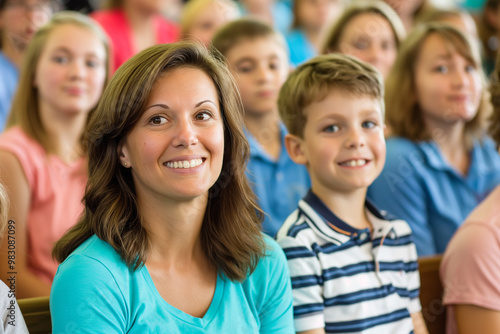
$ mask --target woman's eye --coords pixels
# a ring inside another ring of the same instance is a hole
[[[201,121],[210,120],[208,119],[212,118],[212,114],[211,113],[207,111],[203,111],[195,115],[195,119]]]
[[[53,59],[53,61],[60,64],[64,64],[67,63],[68,59],[67,57],[63,56],[54,56]]]
[[[335,133],[339,131],[340,129],[341,128],[337,125],[331,125],[327,126],[324,130],[326,132],[331,133]]]
[[[442,73],[448,73],[448,67],[443,65],[435,67],[435,72]]]
[[[353,46],[357,49],[362,50],[367,48],[368,46],[368,42],[364,40],[356,40],[355,42],[354,40]]]
[[[86,66],[92,68],[96,68],[98,65],[98,61],[94,60],[87,60],[86,62]]]
[[[467,65],[465,69],[467,73],[471,73],[475,71],[477,69],[472,65]]]
[[[155,125],[161,125],[166,123],[167,121],[165,117],[159,116],[154,116],[150,118],[149,123]]]

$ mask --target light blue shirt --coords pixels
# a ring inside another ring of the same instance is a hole
[[[470,154],[471,159],[469,170],[465,177],[446,162],[437,144],[433,141],[421,142],[416,143],[402,138],[392,138],[387,141],[387,157],[385,166],[382,173],[368,189],[368,197],[380,208],[408,222],[413,231],[413,235],[419,256],[443,253],[451,237],[467,216],[500,182],[500,157],[491,139],[485,138],[482,144],[476,141]]]
[[[106,242],[94,235],[77,248],[59,267],[51,289],[50,304],[53,329],[53,333],[177,333],[181,334],[202,333],[294,333],[291,285],[285,257],[279,246],[270,237],[265,237],[268,248],[267,255],[260,259],[255,271],[242,283],[231,281],[223,275],[218,275],[214,296],[207,312],[202,318],[193,317],[168,304],[159,294],[145,265],[136,271],[129,268],[116,251]]]
[[[305,34],[302,30],[296,29],[286,35],[286,39],[289,47],[290,53],[290,60],[291,64],[295,67],[308,60],[316,56],[317,52],[307,38]]]
[[[261,146],[253,136],[247,131],[245,132],[250,145],[250,160],[247,166],[247,176],[257,197],[259,205],[265,213],[265,217],[262,228],[264,232],[273,237],[286,219],[296,208],[299,202],[305,195],[310,187],[310,180],[306,167],[293,162],[286,151],[284,140],[287,130],[281,122],[280,127],[282,148],[278,160],[274,160]]]
[[[15,66],[10,60],[6,58],[4,54],[0,50],[0,133],[4,130],[7,119],[10,111],[12,100],[18,84],[18,79],[19,75],[18,70]]]

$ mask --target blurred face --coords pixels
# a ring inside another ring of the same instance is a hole
[[[209,45],[216,30],[224,24],[237,17],[237,13],[234,8],[232,8],[221,2],[217,1],[213,1],[206,6],[203,10],[199,12],[198,16],[194,17],[191,27],[188,32],[189,38],[200,41],[205,45]]]
[[[38,90],[38,96],[41,112],[62,113],[69,115],[74,115],[87,112],[96,105],[104,87],[106,72],[106,52],[103,44],[94,34],[85,28],[70,24],[66,24],[55,27],[48,37],[39,59],[35,75],[34,84]]]
[[[242,40],[229,50],[226,56],[230,69],[234,76],[241,95],[242,101],[247,115],[251,114],[255,115],[277,111],[277,102],[279,91],[288,74],[288,59],[286,54],[282,47],[274,37],[261,37],[254,39]]]
[[[298,19],[302,27],[316,31],[324,29],[328,24],[335,20],[342,11],[344,4],[344,0],[298,0],[298,6],[297,11]]]
[[[482,85],[479,72],[475,64],[462,57],[450,44],[445,42],[438,34],[431,34],[423,44],[415,68],[415,80],[416,100],[428,124],[453,124],[459,122],[463,123],[472,120],[477,112],[481,97]]]
[[[52,13],[52,11],[48,0],[7,0],[5,7],[0,13],[0,26],[3,35],[2,37],[3,41],[10,44],[16,49],[23,52],[27,45],[37,30],[49,20]]]
[[[126,4],[132,7],[133,9],[141,11],[141,12],[150,14],[153,13],[161,13],[168,10],[168,6],[175,1],[169,0],[123,0]]]
[[[383,129],[383,122],[379,100],[366,96],[355,96],[345,91],[334,89],[323,100],[312,104],[305,108],[304,112],[307,116],[303,139],[298,139],[300,144],[298,149],[299,159],[295,161],[306,165],[311,177],[313,191],[321,198],[331,198],[331,193],[349,193],[360,190],[364,191],[372,183],[382,170],[385,162],[385,143]]]
[[[339,49],[340,53],[351,55],[374,66],[380,71],[384,78],[386,78],[395,61],[397,54],[397,47],[394,33],[389,23],[386,19],[379,15],[374,13],[363,13],[352,18],[346,25],[340,38]]]
[[[383,0],[388,4],[397,12],[400,17],[404,17],[413,16],[418,9],[419,9],[423,2],[423,0]]]
[[[216,88],[210,77],[204,72],[198,69],[186,67],[170,70],[157,80],[142,116],[126,138],[120,149],[120,160],[123,165],[131,168],[137,195],[140,199],[162,198],[177,201],[188,200],[207,195],[208,191],[219,177],[223,163],[224,141],[223,121]]]

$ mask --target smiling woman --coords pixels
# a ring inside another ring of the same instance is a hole
[[[91,118],[86,132],[89,155],[89,177],[85,197],[85,211],[78,224],[55,245],[54,255],[61,263],[51,293],[51,308],[54,331],[64,330],[70,324],[91,332],[96,331],[126,333],[162,332],[167,327],[171,332],[216,333],[234,332],[249,333],[293,333],[291,288],[284,255],[274,241],[260,233],[261,220],[255,198],[246,180],[245,169],[249,148],[243,132],[243,111],[237,90],[220,55],[192,42],[156,46],[145,50],[123,65],[114,76]]]

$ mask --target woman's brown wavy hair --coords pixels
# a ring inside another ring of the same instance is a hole
[[[264,255],[265,245],[260,229],[262,220],[262,214],[245,176],[245,169],[249,154],[249,146],[243,131],[243,108],[236,85],[219,52],[214,49],[209,50],[197,43],[185,41],[172,44],[156,45],[137,54],[118,69],[105,91],[96,109],[91,115],[86,131],[86,140],[89,163],[89,177],[84,198],[85,209],[76,226],[71,229],[58,241],[53,250],[53,256],[60,262],[64,261],[77,247],[94,234],[111,245],[133,269],[138,269],[147,260],[148,236],[141,223],[141,214],[138,207],[132,175],[130,169],[123,168],[119,162],[118,147],[141,117],[156,81],[171,70],[184,67],[196,68],[205,72],[213,81],[217,89],[224,128],[224,154],[222,171],[217,181],[209,190],[207,207],[201,232],[202,245],[208,257],[220,272],[232,280],[242,281],[256,266],[260,257]]]

